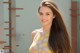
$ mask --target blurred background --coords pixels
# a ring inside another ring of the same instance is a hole
[[[0,49],[4,49],[4,52],[7,53],[12,53],[10,52],[17,53],[29,53],[29,48],[32,42],[32,37],[31,33],[33,30],[41,28],[41,24],[37,14],[38,7],[40,3],[43,0],[0,0]],[[80,1],[78,0],[53,0],[56,4],[60,10],[64,18],[63,19],[66,26],[67,30],[68,31],[71,44],[72,49],[72,53],[78,53],[80,52],[79,48],[80,50],[80,35],[79,37],[80,33],[80,8],[79,4],[80,6]]]

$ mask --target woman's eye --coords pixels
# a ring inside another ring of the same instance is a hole
[[[43,15],[43,13],[39,13],[39,15]]]
[[[48,12],[46,15],[50,15]]]

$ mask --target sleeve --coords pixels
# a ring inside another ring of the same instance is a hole
[[[32,41],[33,41],[37,31],[37,29],[33,30],[35,31],[32,31],[31,36],[32,34]]]

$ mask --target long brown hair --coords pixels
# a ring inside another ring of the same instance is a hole
[[[55,53],[70,53],[70,46],[69,37],[67,36],[69,36],[63,21],[62,18],[61,14],[59,13],[59,9],[58,8],[53,2],[47,1],[43,1],[40,5],[38,9],[38,13],[39,11],[41,7],[41,6],[45,6],[51,9],[54,14],[56,15],[52,22],[51,28],[50,29],[50,33],[49,37],[48,44],[51,50]]]

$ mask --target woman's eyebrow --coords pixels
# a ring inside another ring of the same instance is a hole
[[[40,10],[39,13],[42,13]]]

